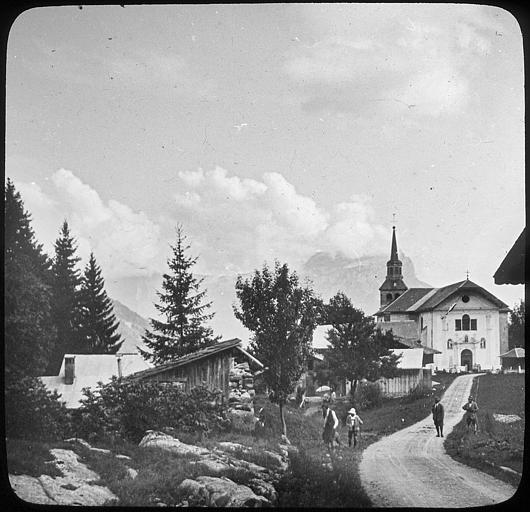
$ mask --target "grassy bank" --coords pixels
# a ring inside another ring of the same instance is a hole
[[[518,485],[523,466],[525,415],[525,374],[488,374],[475,378],[471,392],[476,398],[479,408],[477,416],[478,422],[478,434],[468,433],[465,421],[461,421],[445,440],[445,447],[447,451],[454,459],[479,469],[516,486]],[[521,420],[510,422],[503,422],[507,417],[493,415],[517,415]],[[501,466],[509,469],[504,471]]]

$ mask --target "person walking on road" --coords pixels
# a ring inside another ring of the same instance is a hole
[[[323,430],[322,437],[327,448],[329,453],[332,453],[334,448],[334,442],[336,439],[336,430],[339,426],[339,422],[337,417],[334,411],[329,407],[329,403],[325,402],[323,405],[324,429]]]
[[[437,437],[443,437],[444,408],[440,401],[440,397],[435,397],[435,402],[432,407],[432,412],[434,424],[436,428],[437,433]]]
[[[360,425],[363,423],[361,419],[357,414],[355,408],[351,408],[348,412],[346,420],[346,424],[348,428],[348,446],[351,447],[352,441],[352,436],[354,442],[353,446],[356,447],[360,436]]]
[[[477,435],[477,416],[478,406],[475,401],[473,396],[469,396],[468,401],[462,408],[466,411],[465,418],[466,416],[467,429],[469,433],[469,431],[471,426],[473,426],[474,434]]]

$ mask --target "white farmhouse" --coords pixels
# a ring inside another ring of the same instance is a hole
[[[507,324],[508,306],[485,289],[468,279],[439,288],[408,288],[403,281],[401,262],[398,257],[395,227],[392,236],[391,257],[387,264],[387,276],[380,290],[380,309],[376,314],[377,326],[384,330],[391,329],[398,339],[411,346],[415,344],[439,351],[433,355],[433,365],[435,369],[454,370],[499,369],[501,365],[500,355],[508,351],[508,335]]]

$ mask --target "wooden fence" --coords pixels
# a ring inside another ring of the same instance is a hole
[[[418,369],[402,369],[397,377],[389,379],[383,378],[377,381],[378,384],[382,392],[385,396],[390,396],[394,397],[406,395],[413,389],[420,386],[428,389],[432,389],[432,373],[431,369],[425,368],[420,368]]]

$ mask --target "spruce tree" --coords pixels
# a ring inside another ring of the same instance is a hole
[[[52,316],[51,261],[42,249],[42,245],[38,243],[31,225],[31,216],[25,209],[21,196],[16,190],[9,177],[5,187],[5,201],[4,206],[5,218],[4,275],[4,307],[5,367],[7,380],[22,375],[38,376],[43,374],[47,366],[50,352],[54,346],[56,335]]]
[[[161,319],[150,319],[151,330],[146,330],[143,340],[149,351],[140,350],[141,354],[147,359],[156,364],[162,364],[215,343],[219,341],[220,337],[215,337],[211,328],[203,325],[215,315],[207,312],[211,306],[211,302],[205,302],[206,291],[201,289],[203,279],[196,278],[191,271],[198,258],[186,255],[190,248],[180,226],[178,226],[176,244],[171,246],[172,256],[168,259],[169,273],[163,275],[162,292],[157,292],[160,302],[154,305],[160,314]]]
[[[50,362],[49,370],[50,374],[58,374],[64,354],[69,353],[75,353],[82,349],[80,329],[80,287],[81,281],[80,272],[76,265],[81,259],[75,255],[77,248],[75,240],[71,235],[66,219],[62,225],[59,238],[55,241],[55,257],[53,263],[54,318],[57,331],[57,343]]]
[[[101,271],[92,252],[82,278],[80,294],[81,313],[80,332],[82,338],[80,352],[95,354],[115,354],[122,345],[121,335],[117,332],[119,325],[113,312],[113,305],[104,288],[104,281]]]

